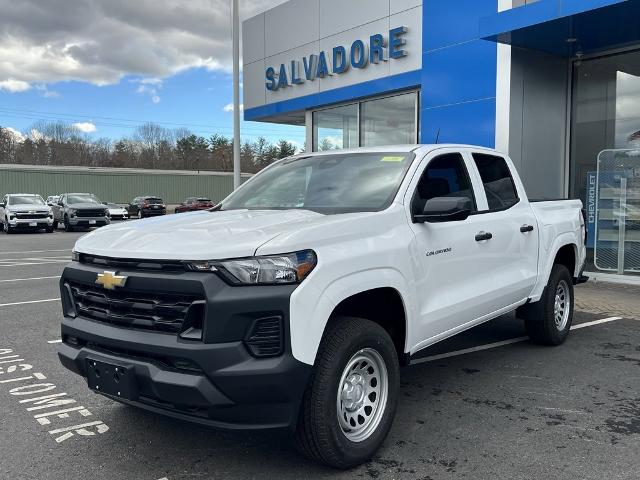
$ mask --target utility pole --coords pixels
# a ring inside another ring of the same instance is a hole
[[[239,86],[240,82],[239,59],[239,33],[240,27],[239,23],[238,0],[232,0],[232,30],[233,44],[232,48],[233,64],[233,128],[234,132],[233,149],[233,168],[234,190],[238,188],[241,184],[241,167],[240,132],[240,113]]]

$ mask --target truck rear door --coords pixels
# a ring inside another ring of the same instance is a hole
[[[487,271],[473,273],[483,275],[492,286],[486,297],[482,310],[489,312],[497,311],[528,298],[536,282],[538,262],[538,239],[539,235],[537,221],[523,187],[509,158],[483,152],[470,151],[466,153],[474,171],[482,185],[481,191],[477,192],[478,204],[477,216],[483,219],[481,223],[483,231],[491,235],[490,239],[484,241],[484,253],[494,258]]]

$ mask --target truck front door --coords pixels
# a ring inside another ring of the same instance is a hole
[[[410,226],[415,236],[413,255],[416,281],[414,294],[419,306],[419,322],[415,333],[419,343],[413,348],[413,352],[429,344],[455,333],[478,318],[489,313],[485,297],[494,288],[486,272],[491,271],[500,260],[488,246],[486,241],[477,241],[476,237],[487,223],[482,215],[476,215],[478,208],[477,193],[482,187],[477,176],[468,174],[473,167],[460,151],[441,148],[431,153],[424,159],[418,172],[409,188],[405,202],[409,209]],[[472,213],[466,220],[431,223],[412,223],[413,214],[421,213],[427,201],[436,197],[469,197],[472,203]]]

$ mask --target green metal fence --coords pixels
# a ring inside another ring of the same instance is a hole
[[[170,204],[179,203],[188,197],[198,196],[211,198],[214,202],[221,200],[233,190],[233,177],[231,173],[221,172],[157,171],[152,170],[69,167],[47,167],[16,165],[0,165],[0,195],[8,193],[38,193],[44,198],[51,195],[68,192],[86,192],[96,194],[101,200],[118,203],[129,203],[135,196],[150,195],[157,195]],[[243,181],[250,176],[243,174]]]

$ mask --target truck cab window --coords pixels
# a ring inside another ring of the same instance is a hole
[[[495,210],[506,209],[518,203],[519,200],[513,179],[510,172],[507,164],[504,158],[492,155],[474,153],[473,157],[481,177],[487,198],[489,210]]]
[[[416,215],[422,212],[427,201],[436,197],[466,197],[471,199],[473,207],[473,211],[476,211],[476,204],[470,179],[461,153],[451,153],[439,156],[431,160],[419,181],[413,203],[413,211]]]

